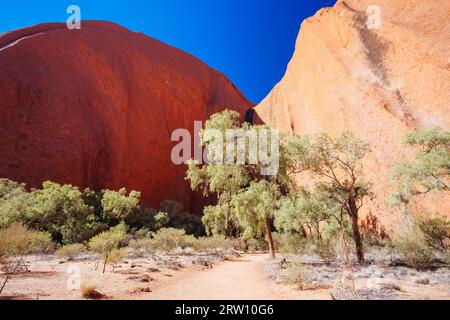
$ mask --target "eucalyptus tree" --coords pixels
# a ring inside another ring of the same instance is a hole
[[[360,263],[364,263],[364,253],[363,244],[358,224],[359,212],[364,203],[364,199],[370,195],[370,185],[362,177],[363,159],[370,150],[368,145],[349,132],[344,132],[335,138],[323,133],[312,136],[292,136],[287,139],[282,148],[288,175],[302,175],[302,181],[296,178],[297,182],[309,182],[302,185],[306,189],[320,189],[328,194],[328,198],[335,202],[343,213],[348,214],[352,227],[353,239],[355,243],[357,258]]]
[[[205,150],[207,161],[206,165],[200,165],[193,160],[188,163],[187,179],[190,183],[193,190],[201,190],[206,194],[214,194],[217,199],[217,205],[205,207],[203,219],[208,234],[224,234],[229,235],[238,231],[249,237],[259,236],[263,234],[268,238],[271,255],[275,257],[275,249],[272,237],[271,222],[281,192],[277,182],[280,177],[279,166],[279,137],[277,131],[267,126],[253,126],[247,123],[241,124],[239,113],[232,111],[226,110],[212,116],[205,124],[204,128],[201,132],[201,143]]]
[[[409,204],[416,198],[427,194],[433,191],[442,192],[448,192],[450,189],[450,131],[443,132],[439,127],[430,129],[414,132],[405,136],[404,144],[417,148],[416,154],[413,160],[402,159],[392,170],[392,179],[396,189],[391,198],[391,205],[394,207],[404,206],[407,211],[409,210]]]

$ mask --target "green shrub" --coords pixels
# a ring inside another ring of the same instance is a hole
[[[47,232],[31,231],[30,248],[30,253],[50,253],[54,252],[55,247],[50,233]]]
[[[153,251],[153,247],[154,247],[152,239],[148,238],[144,238],[140,239],[132,239],[129,243],[127,248],[131,249],[133,254],[140,257],[144,256],[145,254]]]
[[[0,295],[10,278],[16,273],[16,272],[20,266],[24,264],[25,258],[24,256],[32,251],[32,242],[36,237],[36,232],[30,231],[20,223],[15,223],[4,229],[0,229],[0,256],[2,259],[4,264],[3,269],[5,270],[6,276],[0,287]]]
[[[450,222],[440,217],[430,218],[426,217],[421,217],[416,222],[417,227],[423,235],[425,242],[432,248],[439,251],[445,252],[449,249],[448,242],[450,239]]]
[[[0,257],[8,258],[20,255],[24,255],[29,253],[31,249],[31,243],[33,236],[33,232],[28,230],[25,226],[19,223],[16,223],[4,229],[0,229]]]
[[[89,248],[94,252],[98,254],[100,258],[103,262],[103,273],[105,272],[106,266],[110,261],[110,257],[115,252],[113,251],[118,249],[122,241],[126,238],[127,234],[126,232],[127,228],[125,224],[122,223],[92,238],[89,242]]]
[[[69,244],[71,245],[66,245],[62,247],[55,252],[58,256],[66,258],[69,261],[73,260],[75,257],[85,251],[86,247],[82,244]]]
[[[186,234],[191,235],[198,237],[205,235],[205,229],[201,217],[183,211],[183,205],[176,201],[170,200],[166,200],[161,202],[160,207],[160,212],[155,215],[155,229],[166,228],[170,228],[181,229],[185,230]]]
[[[152,238],[151,245],[153,249],[158,250],[166,251],[170,251],[176,248],[184,248],[191,247],[196,243],[196,238],[192,236],[186,235],[185,230],[181,229],[167,228],[163,228],[152,234]]]
[[[432,263],[433,258],[433,254],[432,250],[428,245],[422,233],[416,230],[412,230],[407,234],[398,239],[395,243],[395,247],[403,260],[411,266],[419,270],[426,268]]]
[[[302,236],[298,234],[292,233],[294,234],[284,233],[275,233],[273,234],[275,246],[280,253],[285,254],[298,254],[304,252],[305,242],[306,239]]]
[[[330,264],[332,262],[336,259],[336,252],[335,243],[333,239],[319,239],[321,240],[316,240],[314,244],[315,246],[315,252],[323,259],[326,264]]]
[[[263,238],[251,238],[249,239],[245,239],[245,244],[244,251],[252,253],[269,250],[269,246],[267,241]]]
[[[199,252],[212,251],[220,251],[229,250],[233,248],[233,241],[229,239],[228,239],[224,236],[216,235],[218,236],[204,237],[198,238],[196,242],[193,245],[193,249],[194,249]]]
[[[148,229],[146,228],[142,228],[135,231],[134,230],[133,237],[135,239],[144,239],[150,237],[151,233],[152,232]]]

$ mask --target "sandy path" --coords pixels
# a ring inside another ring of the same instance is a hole
[[[222,263],[209,270],[201,272],[184,272],[175,276],[171,279],[153,288],[153,292],[141,298],[147,299],[158,300],[168,299],[175,300],[203,300],[207,299],[218,300],[271,300],[294,299],[311,299],[326,298],[326,294],[321,290],[314,292],[310,292],[306,295],[289,287],[271,283],[266,277],[265,272],[265,263],[268,259],[268,255],[247,255],[239,259]]]

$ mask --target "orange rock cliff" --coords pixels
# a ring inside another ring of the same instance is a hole
[[[351,130],[371,145],[372,151],[365,163],[365,177],[374,184],[375,198],[365,206],[365,212],[371,212],[381,217],[383,222],[392,227],[397,222],[386,206],[392,187],[389,178],[389,172],[396,161],[403,155],[411,155],[412,150],[402,145],[403,136],[413,130],[440,126],[448,131],[450,123],[450,1],[444,0],[425,1],[421,0],[347,0],[338,2],[334,7],[322,9],[314,16],[304,21],[299,34],[294,55],[282,80],[256,108],[257,115],[263,122],[274,125],[286,132],[298,134],[324,132],[334,135],[345,130]],[[449,197],[435,197],[429,210],[450,214]],[[381,24],[374,28],[368,28],[366,23],[371,14],[378,12]],[[369,9],[375,4],[380,10]]]

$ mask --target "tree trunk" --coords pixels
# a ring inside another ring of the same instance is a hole
[[[266,228],[267,239],[269,243],[270,254],[272,258],[274,258],[276,257],[276,253],[274,243],[271,228],[270,221],[267,217],[265,220]]]
[[[104,261],[103,270],[103,275],[105,273],[106,269],[107,262],[108,260],[108,256],[106,256]]]
[[[350,198],[348,201],[349,208],[352,225],[353,235],[356,247],[356,252],[358,260],[358,261],[361,265],[365,264],[364,252],[362,239],[361,236],[359,229],[358,220],[358,209],[356,205],[355,200],[354,198]]]
[[[10,273],[6,274],[6,277],[0,289],[0,294],[2,293],[8,281],[14,274],[15,273],[22,262],[22,258],[21,260],[19,260],[14,268]]]

